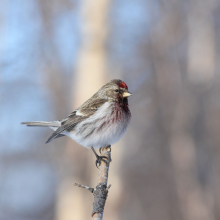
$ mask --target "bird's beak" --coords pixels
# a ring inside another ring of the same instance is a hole
[[[128,92],[124,92],[122,95],[124,99],[125,98],[131,96],[132,94]]]

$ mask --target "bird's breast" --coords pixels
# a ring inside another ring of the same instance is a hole
[[[124,134],[126,131],[131,117],[130,110],[125,107],[123,107],[118,103],[107,102],[101,106],[94,114],[77,125],[74,130],[71,134],[72,139],[76,140],[80,144],[86,147],[91,147],[98,148],[116,143]]]

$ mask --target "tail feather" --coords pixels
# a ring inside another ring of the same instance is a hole
[[[48,122],[44,121],[33,121],[31,122],[23,122],[20,124],[24,124],[28,126],[32,126],[47,127],[59,127],[61,126],[61,122],[59,121]]]

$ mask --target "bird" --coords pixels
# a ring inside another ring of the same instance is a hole
[[[126,131],[129,125],[131,118],[131,113],[129,109],[128,101],[128,97],[132,95],[128,90],[127,84],[123,81],[119,79],[114,79],[109,82],[100,88],[94,95],[85,102],[78,108],[71,113],[68,117],[62,120],[52,121],[41,121],[21,122],[28,126],[33,126],[48,127],[54,130],[54,132],[49,138],[46,142],[47,143],[51,142],[53,139],[58,138],[63,136],[67,136],[74,140],[79,144],[83,146],[92,150],[96,157],[96,167],[100,166],[102,160],[105,161],[103,156],[99,156],[96,152],[94,148],[98,148],[101,153],[102,148],[109,147],[117,142],[122,138]]]

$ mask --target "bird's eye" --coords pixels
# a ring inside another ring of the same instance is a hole
[[[118,88],[117,90],[116,88],[115,92],[119,92]]]

